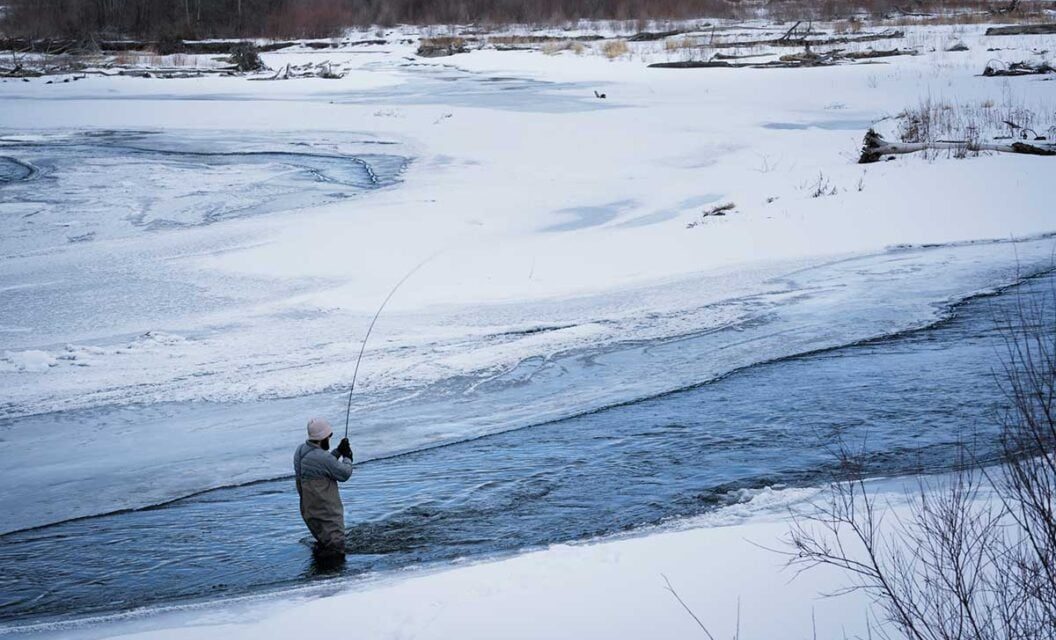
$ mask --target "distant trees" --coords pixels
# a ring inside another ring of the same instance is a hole
[[[706,17],[739,17],[764,8],[781,17],[845,17],[861,11],[874,13],[933,5],[943,9],[962,6],[987,6],[987,0],[560,0],[7,0],[1,24],[5,35],[35,38],[76,38],[92,36],[147,38],[186,38],[262,36],[281,37],[324,37],[338,34],[343,28],[355,25],[503,23],[555,23],[583,18],[628,20]]]
[[[244,35],[321,36],[333,34],[354,22],[354,6],[364,3],[353,0],[12,0],[5,15],[4,30],[7,34],[35,38],[60,37],[83,37],[91,35],[124,36],[142,38],[238,36]]]

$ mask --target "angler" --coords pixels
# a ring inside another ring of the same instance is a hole
[[[415,266],[392,288],[375,313],[368,327],[359,351],[349,390],[345,421],[345,436],[335,451],[328,454],[330,439],[333,434],[332,426],[323,418],[312,418],[308,424],[308,440],[297,449],[294,458],[295,476],[300,502],[301,516],[316,540],[315,553],[320,560],[343,559],[345,554],[344,512],[337,483],[347,481],[351,475],[353,466],[353,455],[348,438],[349,424],[352,398],[367,342],[376,323],[385,307],[401,286],[416,272],[432,258],[430,257]]]
[[[312,418],[307,424],[308,440],[297,448],[294,457],[294,465],[296,484],[300,500],[300,511],[304,521],[316,540],[315,551],[321,558],[342,558],[345,553],[344,511],[337,483],[349,480],[353,470],[353,455],[348,438],[344,438],[333,452],[329,452],[330,441],[333,431],[329,422],[321,418]]]

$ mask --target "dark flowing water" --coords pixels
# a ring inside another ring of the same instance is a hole
[[[751,367],[701,386],[572,418],[362,464],[343,489],[352,555],[337,574],[319,570],[310,556],[291,478],[211,491],[153,508],[82,519],[0,536],[0,621],[6,625],[119,611],[137,607],[253,592],[461,557],[505,552],[632,529],[702,512],[741,499],[743,489],[820,483],[831,477],[834,462],[826,447],[838,432],[851,444],[866,443],[872,473],[886,475],[947,469],[953,462],[958,442],[976,435],[986,451],[997,435],[993,417],[1005,404],[996,376],[1005,347],[999,326],[1025,298],[1051,306],[1056,277],[1048,273],[992,296],[971,299],[936,326],[883,339]]]

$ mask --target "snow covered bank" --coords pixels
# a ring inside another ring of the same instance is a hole
[[[69,638],[128,638],[185,640],[223,637],[228,639],[303,638],[307,629],[326,628],[364,638],[660,638],[699,637],[700,630],[665,587],[664,576],[716,637],[733,637],[739,621],[741,638],[811,638],[815,632],[818,638],[865,636],[871,617],[868,598],[860,593],[827,599],[819,595],[847,586],[846,576],[822,568],[795,578],[780,555],[762,547],[779,548],[788,529],[787,509],[822,496],[817,490],[765,491],[752,496],[745,503],[647,535],[558,546],[514,557],[426,572],[408,571],[355,584],[341,585],[158,614],[148,613],[79,628],[38,629],[44,637],[54,634]],[[873,485],[882,499],[901,509],[906,502],[906,482],[890,481]]]
[[[72,84],[0,84],[0,124],[13,154],[27,135],[46,137],[143,129],[181,140],[223,138],[227,149],[268,154],[255,171],[228,175],[221,166],[181,156],[176,177],[164,179],[178,205],[151,206],[156,184],[129,169],[130,159],[63,168],[38,159],[31,171],[17,157],[3,169],[21,183],[0,191],[0,214],[18,219],[32,251],[15,242],[0,255],[0,509],[4,531],[128,507],[289,473],[289,446],[301,438],[305,416],[322,413],[338,422],[359,338],[379,300],[399,278],[425,257],[436,256],[399,294],[369,350],[352,436],[363,459],[470,438],[699,384],[746,365],[899,331],[937,319],[950,303],[1052,262],[1051,158],[903,158],[864,168],[855,163],[863,131],[874,121],[933,98],[1051,110],[1056,84],[1034,78],[984,78],[986,59],[1037,57],[1048,41],[1037,37],[1003,38],[998,44],[983,35],[983,26],[909,30],[905,44],[920,54],[891,58],[889,63],[789,70],[650,70],[645,63],[682,56],[661,43],[610,60],[596,53],[478,50],[441,61],[413,58],[413,44],[308,53],[299,49],[266,55],[270,66],[321,60],[323,54],[350,72],[339,80],[252,82],[242,77],[160,81],[92,76]],[[662,534],[661,545],[647,539],[557,549],[462,571],[382,584],[381,588],[290,608],[288,622],[341,606],[381,625],[406,616],[412,630],[435,613],[436,600],[455,612],[434,627],[449,631],[483,608],[477,600],[444,591],[499,589],[483,609],[520,611],[525,600],[567,612],[579,593],[585,609],[608,614],[585,630],[564,618],[528,615],[579,631],[656,629],[657,619],[689,624],[655,578],[666,571],[688,600],[728,630],[736,593],[759,594],[775,575],[769,557],[736,543],[747,534],[773,539],[781,525],[768,519],[744,526]],[[350,139],[413,158],[398,184],[325,203],[305,197],[261,215],[229,216],[224,209],[215,224],[178,224],[210,218],[208,193],[265,194],[295,171],[279,154],[300,143],[341,149]],[[720,580],[704,572],[680,575],[693,548],[714,546]],[[626,583],[606,558],[625,544],[633,560]],[[285,632],[293,628],[280,620],[266,628],[238,625],[213,632]],[[81,198],[75,206],[43,206],[64,187]],[[119,233],[90,235],[84,229],[104,217]],[[712,205],[734,203],[725,216],[701,217]],[[814,592],[789,602],[785,623]],[[633,605],[645,608],[644,624],[630,620]],[[77,456],[55,456],[56,440]],[[950,52],[947,45],[963,40],[968,52]],[[479,633],[500,635],[501,619]],[[781,624],[779,611],[759,624]],[[1035,238],[1021,245],[993,241]],[[754,610],[747,599],[741,604],[746,617]]]
[[[85,203],[48,222],[64,247],[45,256],[5,255],[0,295],[9,303],[0,338],[3,350],[120,349],[135,335],[158,330],[193,338],[134,362],[147,377],[129,385],[123,359],[79,357],[76,366],[0,375],[6,389],[2,414],[11,417],[68,408],[166,400],[244,400],[324,391],[344,384],[364,318],[411,264],[441,252],[394,300],[392,310],[414,313],[414,322],[386,325],[387,353],[376,353],[367,385],[410,386],[430,379],[440,336],[462,345],[477,345],[478,328],[433,315],[437,306],[494,315],[485,328],[497,331],[539,324],[534,307],[488,313],[492,304],[573,299],[719,271],[744,273],[739,290],[758,289],[774,272],[748,277],[782,261],[823,262],[836,255],[878,252],[889,245],[1019,237],[1052,230],[1044,159],[983,157],[959,162],[906,158],[866,168],[853,164],[863,133],[873,121],[916,105],[924,98],[1052,108],[1052,84],[1029,78],[1001,80],[979,76],[989,57],[1033,57],[1043,38],[1001,38],[1001,52],[974,26],[910,30],[905,40],[922,53],[881,64],[798,70],[648,69],[645,62],[683,55],[651,42],[614,61],[597,54],[482,50],[439,60],[408,59],[415,47],[400,42],[353,51],[292,51],[267,54],[269,65],[327,57],[356,67],[342,80],[252,82],[244,78],[204,78],[168,81],[94,77],[69,85],[1,84],[0,124],[11,131],[161,129],[171,138],[242,140],[246,148],[289,148],[291,140],[339,145],[348,137],[390,142],[415,159],[400,187],[319,208],[309,199],[280,213],[214,225],[107,241],[101,234],[86,242],[85,214],[100,205],[132,220],[151,186],[123,178],[120,186],[136,197]],[[582,343],[576,332],[557,332],[543,348],[527,340],[520,348],[446,359],[444,376],[503,366]],[[220,184],[237,193],[251,187],[206,166],[201,181],[181,172],[179,202],[193,201],[202,184]],[[736,203],[733,213],[687,230],[709,203]],[[82,175],[51,171],[47,179],[92,194]],[[0,205],[9,214],[37,218],[27,195]],[[181,217],[162,208],[149,219],[158,225]],[[968,44],[969,52],[943,50],[953,40]],[[816,183],[830,186],[823,197],[811,197]],[[731,291],[708,290],[709,299],[728,297]],[[94,169],[101,186],[114,174]],[[274,174],[261,170],[255,182],[267,182]],[[29,312],[18,290],[36,302]],[[642,337],[619,330],[618,340]],[[610,320],[604,308],[590,315]]]

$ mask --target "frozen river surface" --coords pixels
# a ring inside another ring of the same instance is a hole
[[[115,238],[139,232],[205,225],[225,220],[324,204],[354,196],[362,191],[393,185],[405,168],[406,158],[385,154],[383,141],[346,139],[329,140],[307,136],[230,137],[123,130],[0,138],[0,214],[8,221],[0,245],[0,255],[8,256],[55,248],[65,244]],[[346,153],[341,148],[375,145],[375,153]]]
[[[1025,298],[1051,307],[1056,277],[1048,273],[994,295],[974,298],[953,308],[951,316],[935,325],[889,337],[750,367],[706,384],[557,421],[362,463],[344,489],[351,555],[338,576],[352,576],[413,565],[493,554],[624,531],[702,512],[746,498],[764,487],[819,484],[831,476],[834,460],[826,448],[838,434],[854,445],[866,443],[871,473],[887,475],[945,469],[954,461],[957,443],[978,435],[985,454],[994,447],[996,431],[992,416],[1005,405],[993,372],[1004,352],[1000,325]],[[218,489],[148,509],[86,518],[0,536],[0,620],[7,624],[59,619],[287,587],[335,577],[316,568],[304,540],[292,479],[285,477],[238,487]],[[645,344],[639,354],[663,346]]]
[[[1051,217],[1037,191],[966,188],[991,183],[997,157],[961,163],[887,163],[867,177],[843,155],[878,112],[898,112],[927,91],[877,92],[866,82],[840,82],[848,107],[835,119],[825,98],[832,76],[805,75],[794,93],[754,73],[715,87],[583,56],[586,67],[556,76],[504,69],[521,55],[478,51],[462,59],[479,71],[402,59],[413,49],[375,52],[347,81],[253,83],[237,77],[184,84],[98,78],[59,87],[13,82],[0,105],[6,129],[0,144],[0,449],[0,633],[16,626],[329,583],[310,558],[290,476],[291,454],[312,414],[340,422],[360,337],[380,299],[411,264],[441,252],[402,292],[372,338],[353,402],[350,434],[360,467],[345,492],[353,554],[337,578],[356,580],[374,572],[481,557],[648,526],[738,501],[763,487],[823,483],[833,464],[821,447],[838,431],[854,443],[868,435],[872,470],[886,474],[945,468],[957,439],[978,428],[984,447],[994,442],[989,412],[1002,402],[991,374],[1000,344],[991,313],[1022,296],[1049,292],[1048,275],[991,298],[970,298],[1052,268]],[[821,168],[844,188],[837,196],[811,199],[801,185]],[[738,202],[739,212],[687,230],[704,206]],[[938,184],[966,185],[931,205],[918,201]],[[802,157],[799,167],[769,165],[768,154]],[[1036,172],[1021,159],[1002,159],[1020,177]],[[959,82],[979,83],[976,65]]]

